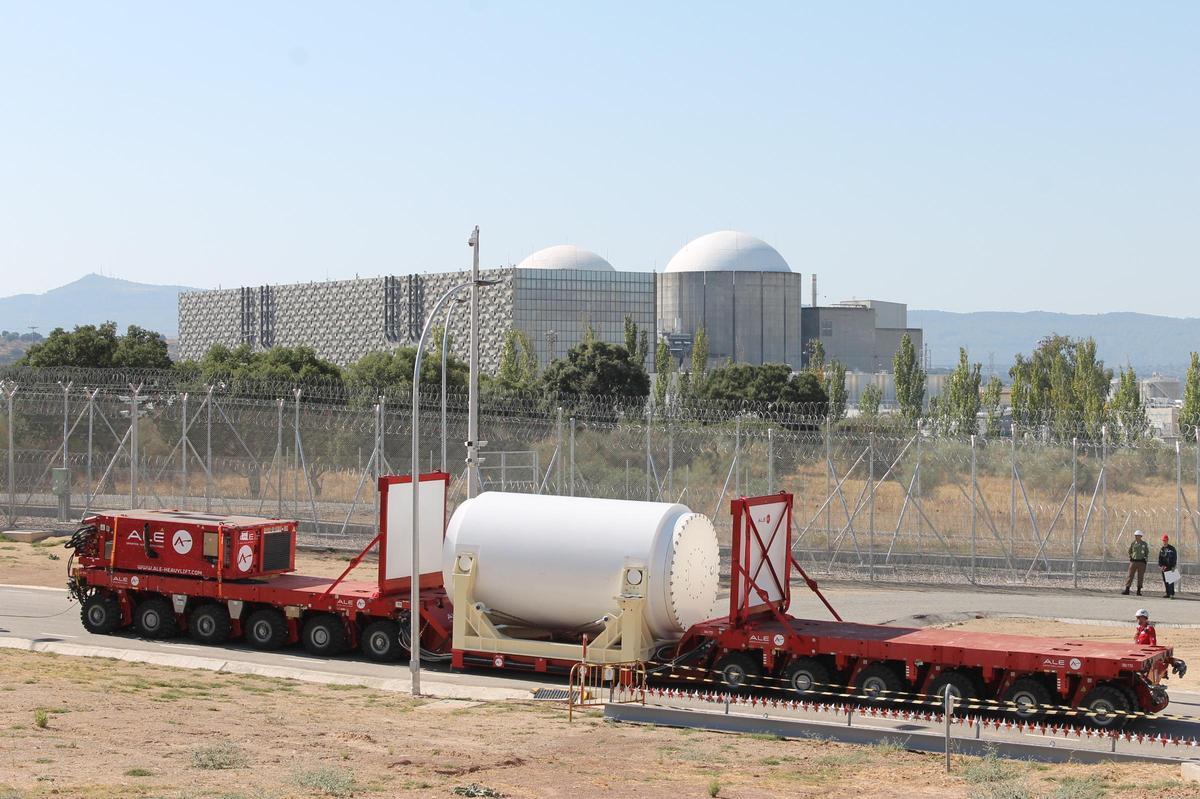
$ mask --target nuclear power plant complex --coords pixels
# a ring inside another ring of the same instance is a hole
[[[853,372],[887,372],[902,335],[909,334],[918,353],[922,351],[921,330],[908,327],[906,304],[871,300],[816,304],[816,274],[812,274],[806,305],[803,278],[768,242],[738,231],[719,231],[698,237],[677,251],[661,273],[618,269],[596,253],[571,245],[557,245],[534,252],[514,266],[482,270],[482,278],[496,282],[480,292],[480,367],[494,373],[511,329],[524,334],[541,368],[565,354],[591,332],[601,341],[623,344],[625,317],[667,344],[674,358],[686,368],[696,336],[702,328],[708,340],[709,363],[784,363],[796,370],[804,368],[811,341],[821,340],[827,360],[837,360]],[[180,354],[184,359],[198,359],[214,344],[265,349],[274,346],[307,346],[336,365],[349,365],[366,354],[415,344],[438,296],[466,278],[462,271],[321,282],[258,286],[182,293],[179,303]],[[453,302],[432,324],[449,326],[454,355],[466,357],[469,322],[465,309]],[[652,353],[644,366],[653,372]]]

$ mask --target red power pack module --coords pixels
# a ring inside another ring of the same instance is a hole
[[[247,516],[228,516],[176,510],[133,510],[97,513],[85,519],[85,524],[96,526],[99,536],[95,557],[81,558],[83,565],[211,579],[241,580],[291,572],[295,566],[296,521]]]

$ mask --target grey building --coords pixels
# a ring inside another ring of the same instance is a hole
[[[907,326],[907,306],[900,303],[867,300],[843,302],[830,306],[804,308],[802,314],[802,335],[807,366],[809,343],[815,339],[821,340],[827,361],[837,360],[850,371],[872,373],[891,371],[893,358],[899,347],[903,335],[908,334],[920,360],[923,345],[922,330]]]

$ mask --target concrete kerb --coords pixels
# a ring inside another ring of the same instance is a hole
[[[58,641],[41,641],[12,637],[0,637],[0,648],[77,657],[102,658],[170,667],[286,679],[328,685],[355,685],[382,691],[410,694],[409,680],[343,674],[215,658],[76,644]],[[531,691],[506,688],[423,681],[424,695],[444,699],[487,701],[524,700],[530,698]]]

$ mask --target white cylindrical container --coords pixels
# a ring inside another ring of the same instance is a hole
[[[522,623],[561,631],[583,627],[619,610],[615,598],[620,592],[624,567],[635,565],[645,568],[646,622],[657,639],[669,639],[712,615],[718,590],[719,564],[717,537],[710,520],[680,504],[495,492],[486,492],[459,505],[448,524],[443,551],[443,571],[447,587],[451,589],[454,559],[463,552],[476,556],[475,598],[490,609]]]

